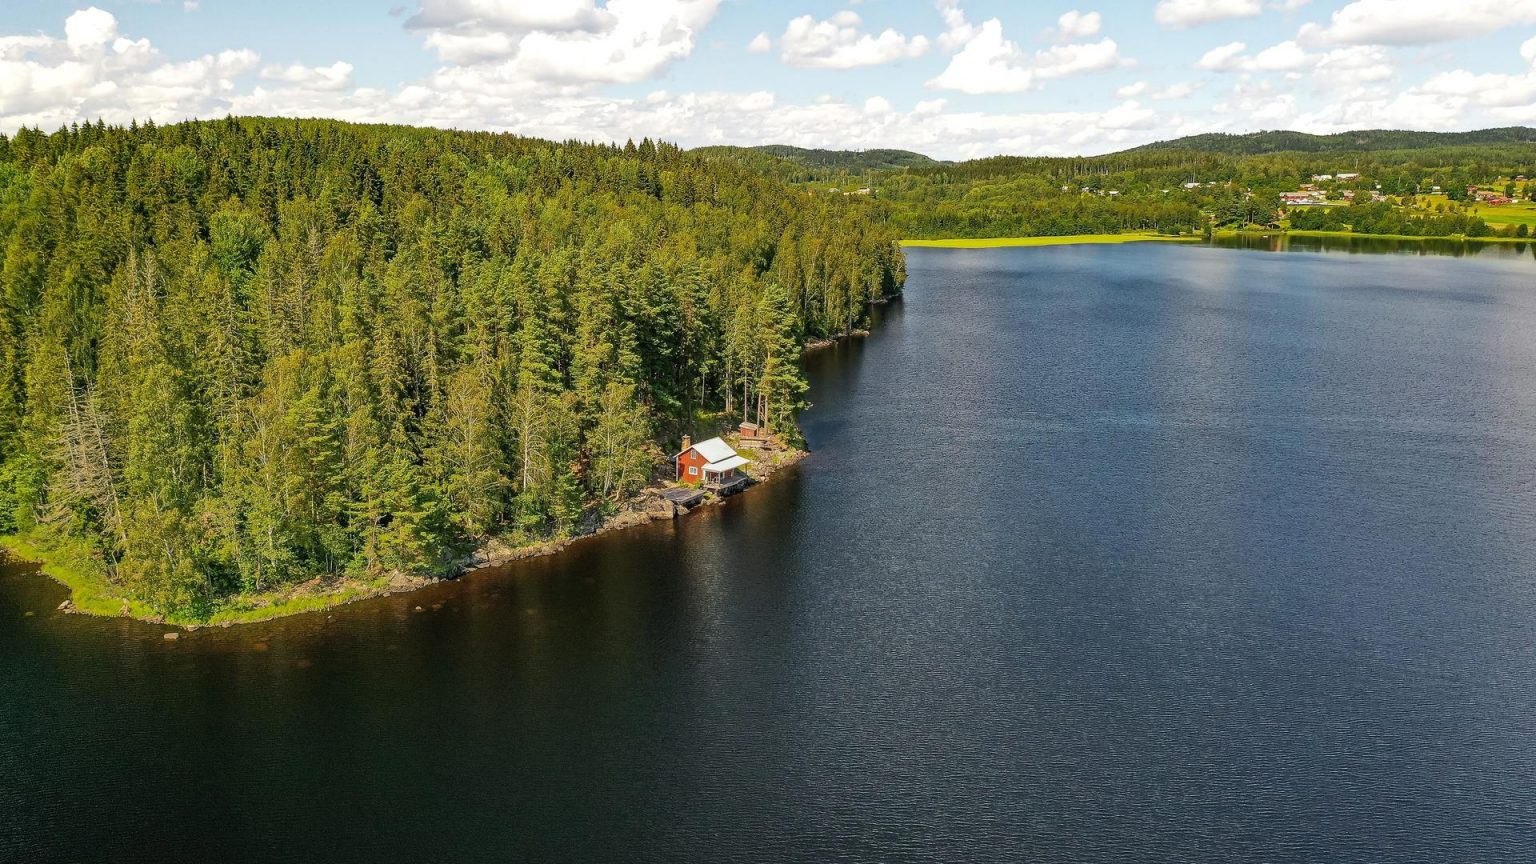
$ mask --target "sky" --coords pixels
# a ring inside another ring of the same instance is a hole
[[[95,0],[0,0],[0,133],[99,118],[116,123],[246,115],[301,116],[510,132],[546,138],[616,141],[649,136],[689,146],[779,144],[847,149],[904,148],[951,160],[992,155],[1092,155],[1189,134],[1287,129],[1323,133],[1375,127],[1443,131],[1536,124],[1536,0],[767,0]]]

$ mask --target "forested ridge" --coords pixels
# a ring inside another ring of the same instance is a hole
[[[797,360],[804,340],[850,331],[865,322],[869,302],[899,292],[905,276],[895,236],[864,201],[796,192],[741,165],[646,141],[622,147],[325,121],[231,119],[156,127],[88,124],[48,134],[26,129],[0,143],[0,533],[65,539],[89,549],[117,591],[162,613],[198,617],[233,598],[321,577],[442,573],[463,549],[491,536],[530,539],[561,533],[639,488],[680,432],[707,432],[749,403],[789,435],[804,388]]]
[[[1366,130],[1320,135],[1289,131],[1269,131],[1241,134],[1211,133],[1158,142],[1131,150],[1179,150],[1222,153],[1230,155],[1256,155],[1285,152],[1337,153],[1417,149],[1421,150],[1479,145],[1498,146],[1536,144],[1536,129],[1529,127],[1504,127],[1464,132],[1432,132],[1401,130]]]
[[[769,145],[750,147],[715,145],[696,149],[691,152],[713,157],[727,157],[753,163],[759,170],[771,172],[789,182],[801,182],[839,176],[858,176],[869,172],[937,164],[935,160],[915,152],[895,149],[847,150],[812,149],[781,145]]]

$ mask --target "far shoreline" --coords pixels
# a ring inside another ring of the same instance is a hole
[[[915,239],[903,239],[900,246],[907,248],[980,249],[994,248],[1063,246],[1068,245],[1109,245],[1136,242],[1187,242],[1204,240],[1200,235],[1168,235],[1149,232],[1134,232],[1119,234],[1095,234],[989,238]]]
[[[903,239],[899,244],[904,248],[965,249],[1031,248],[1078,245],[1115,245],[1139,242],[1207,243],[1211,239],[1199,234],[1168,235],[1145,232],[1132,232],[1123,234],[1052,235],[1044,236],[983,238]],[[1218,238],[1247,236],[1266,237],[1350,238],[1408,241],[1439,241],[1473,243],[1536,243],[1536,236],[1527,237],[1444,235],[1402,235],[1310,230],[1274,229],[1226,229],[1215,231],[1213,236]]]

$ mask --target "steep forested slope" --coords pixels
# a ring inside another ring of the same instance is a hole
[[[869,301],[898,291],[904,278],[899,249],[862,201],[799,195],[738,165],[647,142],[622,148],[323,121],[232,119],[155,128],[89,125],[48,135],[26,130],[0,145],[0,533],[84,539],[120,592],[157,610],[198,615],[234,596],[330,574],[436,573],[446,567],[453,549],[492,535],[531,537],[558,531],[637,488],[674,435],[761,396],[777,428],[790,429],[803,386],[796,361],[802,340],[859,326]]]

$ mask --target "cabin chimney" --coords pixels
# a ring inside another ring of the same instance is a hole
[[[681,446],[681,452],[685,453],[691,449],[692,445],[692,441],[691,436],[686,434],[682,437]]]

